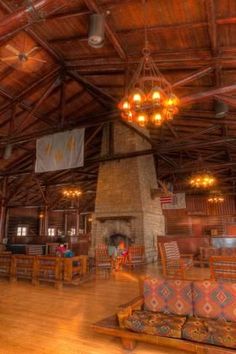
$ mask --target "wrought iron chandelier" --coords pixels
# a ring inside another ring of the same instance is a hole
[[[63,193],[63,196],[69,199],[71,199],[78,198],[81,194],[82,193],[79,188],[73,187],[68,187],[70,188],[65,188],[62,193]]]
[[[209,195],[207,200],[208,200],[209,203],[216,204],[223,203],[224,201],[225,200],[223,195],[221,191],[212,191]]]
[[[197,173],[190,178],[190,183],[191,187],[196,188],[204,188],[202,189],[210,188],[216,184],[216,180],[214,176],[208,171],[203,171]]]
[[[142,53],[143,55],[133,76],[128,86],[127,86],[125,95],[120,102],[118,106],[121,112],[121,117],[128,122],[134,122],[143,127],[152,124],[159,126],[166,120],[172,120],[175,114],[177,114],[179,110],[179,100],[173,92],[171,84],[166,80],[157,67],[153,59],[148,45],[147,32],[146,7],[146,0],[144,1],[145,44]]]

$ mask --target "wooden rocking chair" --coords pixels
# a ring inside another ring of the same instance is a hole
[[[183,254],[181,255],[176,241],[173,241],[169,242],[159,242],[159,247],[160,253],[163,272],[164,277],[168,277],[184,279],[186,270],[190,269],[193,265],[193,255],[187,254]]]

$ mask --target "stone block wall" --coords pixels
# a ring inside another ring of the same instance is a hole
[[[135,244],[145,245],[146,260],[150,262],[156,259],[156,236],[164,234],[164,220],[161,207],[157,200],[151,199],[151,189],[157,188],[157,182],[153,155],[145,155],[124,159],[100,163],[95,208],[95,214],[93,219],[92,232],[92,245],[94,249],[97,245],[103,243],[106,238],[115,233],[122,233],[131,238]],[[149,149],[151,148],[149,142],[132,130],[118,122],[114,125],[114,153],[124,153]],[[102,147],[102,155],[106,154],[107,138],[106,131],[104,131]]]

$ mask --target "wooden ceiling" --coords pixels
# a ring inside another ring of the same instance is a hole
[[[7,185],[6,200],[9,206],[24,205],[40,206],[47,201],[50,208],[61,208],[67,204],[61,197],[61,187],[76,180],[85,194],[81,202],[82,210],[92,210],[94,201],[99,161],[102,127],[120,119],[115,106],[124,93],[125,84],[134,71],[140,58],[144,42],[143,0],[14,0],[0,0],[0,59],[10,55],[7,45],[25,52],[37,47],[32,55],[39,61],[30,60],[22,64],[0,60],[0,173],[3,191]],[[227,193],[235,193],[236,167],[236,0],[147,0],[148,34],[150,48],[157,65],[166,78],[173,84],[175,92],[182,100],[182,107],[176,118],[160,127],[150,127],[150,139],[156,162],[158,178],[173,182],[177,190],[186,190],[186,179],[199,163],[199,155],[203,165],[215,173],[220,182],[220,188]],[[35,139],[48,133],[70,129],[74,127],[86,127],[85,154],[85,166],[74,170],[34,175]],[[87,41],[89,17],[92,13],[104,13],[106,18],[104,47],[98,49],[91,48]],[[224,118],[215,118],[215,100],[219,98],[229,104],[229,111]],[[3,157],[6,144],[13,144],[13,153],[7,161]]]

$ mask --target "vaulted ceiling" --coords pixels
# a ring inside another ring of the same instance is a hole
[[[0,174],[2,186],[7,185],[7,205],[42,205],[47,198],[50,207],[61,207],[65,205],[60,193],[62,186],[71,183],[72,178],[77,181],[84,193],[81,203],[84,210],[93,208],[100,153],[102,127],[120,118],[117,109],[117,103],[124,93],[124,88],[137,66],[144,43],[143,0],[37,0],[33,1],[0,0]],[[177,190],[187,190],[186,179],[196,167],[201,156],[203,166],[211,169],[219,180],[221,189],[228,193],[235,193],[236,163],[236,2],[232,0],[147,0],[148,33],[150,49],[158,67],[174,88],[181,101],[181,110],[174,120],[159,127],[150,127],[150,139],[156,162],[158,178],[173,182]],[[48,134],[69,129],[75,127],[86,127],[85,150],[85,167],[76,169],[40,174],[34,174],[35,150],[36,138]],[[87,40],[89,16],[94,13],[104,13],[106,18],[104,47],[97,49],[90,47]],[[3,60],[12,54],[10,48],[16,48],[21,52],[31,52],[34,59],[21,63]],[[224,118],[215,118],[215,100],[220,99],[229,105],[229,111]],[[4,151],[7,144],[13,144],[13,152],[9,159],[4,159]]]

